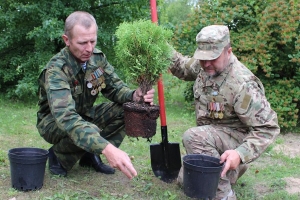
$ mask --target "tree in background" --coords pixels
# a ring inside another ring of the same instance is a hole
[[[269,0],[265,1],[243,0],[212,0],[208,1],[201,1],[185,21],[176,27],[173,43],[177,50],[183,54],[192,56],[196,48],[195,39],[196,34],[205,26],[213,24],[219,24],[228,25],[231,31],[231,38],[233,50],[235,54],[255,75],[259,77],[264,84],[266,91],[266,95],[275,111],[277,112],[280,126],[284,129],[290,129],[299,125],[300,87],[300,5],[298,0]],[[187,98],[191,100],[192,96],[191,85],[189,85],[185,94]]]
[[[195,1],[191,0],[163,0],[165,1],[160,1],[159,12],[159,23],[164,26],[171,28],[173,28],[178,24],[179,24],[186,19],[188,15],[192,12],[193,4],[195,4]]]
[[[36,96],[37,90],[36,80],[40,71],[51,57],[59,51],[64,45],[61,36],[63,33],[64,21],[69,14],[77,10],[82,10],[91,13],[96,19],[99,27],[98,34],[98,47],[104,52],[112,64],[114,64],[114,52],[112,47],[115,41],[114,34],[117,26],[124,21],[132,21],[138,19],[150,18],[150,11],[149,0],[133,0],[129,1],[125,0],[103,0],[99,1],[89,0],[54,0],[50,1],[42,0],[36,1],[18,0],[0,1],[0,54],[1,58],[0,67],[0,92],[9,97],[16,97],[24,99]]]

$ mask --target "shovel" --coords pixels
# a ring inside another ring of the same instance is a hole
[[[178,174],[181,167],[181,157],[179,143],[169,143],[168,140],[166,120],[164,101],[164,94],[162,81],[161,76],[158,82],[158,94],[160,109],[161,130],[162,140],[161,144],[150,144],[151,167],[156,177],[158,177],[163,181],[169,183],[178,177]]]

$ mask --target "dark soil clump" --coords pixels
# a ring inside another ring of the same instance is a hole
[[[156,121],[159,116],[159,106],[155,105],[151,106],[148,104],[144,104],[146,103],[141,104],[134,102],[123,103],[124,112],[125,126],[125,128],[126,134],[131,137],[140,137],[149,139],[150,138],[156,134],[156,129],[157,123]]]

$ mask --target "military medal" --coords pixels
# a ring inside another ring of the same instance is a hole
[[[222,119],[223,117],[223,113],[221,111],[219,114],[219,119]]]
[[[219,118],[219,113],[220,109],[219,102],[216,102],[215,104],[215,108],[216,112],[215,113],[215,117],[216,119]]]
[[[75,91],[77,91],[79,82],[77,81],[79,80],[75,80],[74,83],[75,87]]]
[[[90,82],[88,82],[87,85],[88,88],[92,88],[92,83]]]
[[[218,117],[218,112],[214,112],[214,117],[216,120],[219,116]]]
[[[224,106],[221,102],[220,109],[219,119],[222,119],[224,115],[223,113],[224,107]]]
[[[96,90],[93,89],[91,92],[91,93],[94,97],[97,93]]]
[[[214,102],[210,102],[211,116],[209,117],[214,118]]]

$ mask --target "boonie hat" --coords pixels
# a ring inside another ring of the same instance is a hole
[[[210,25],[212,26],[207,26],[201,29],[201,31],[197,34],[196,39],[196,40],[198,47],[195,52],[194,54],[194,58],[196,59],[203,60],[213,60],[219,57],[224,49],[225,46],[230,43],[230,39],[229,30],[227,26],[221,25]]]

